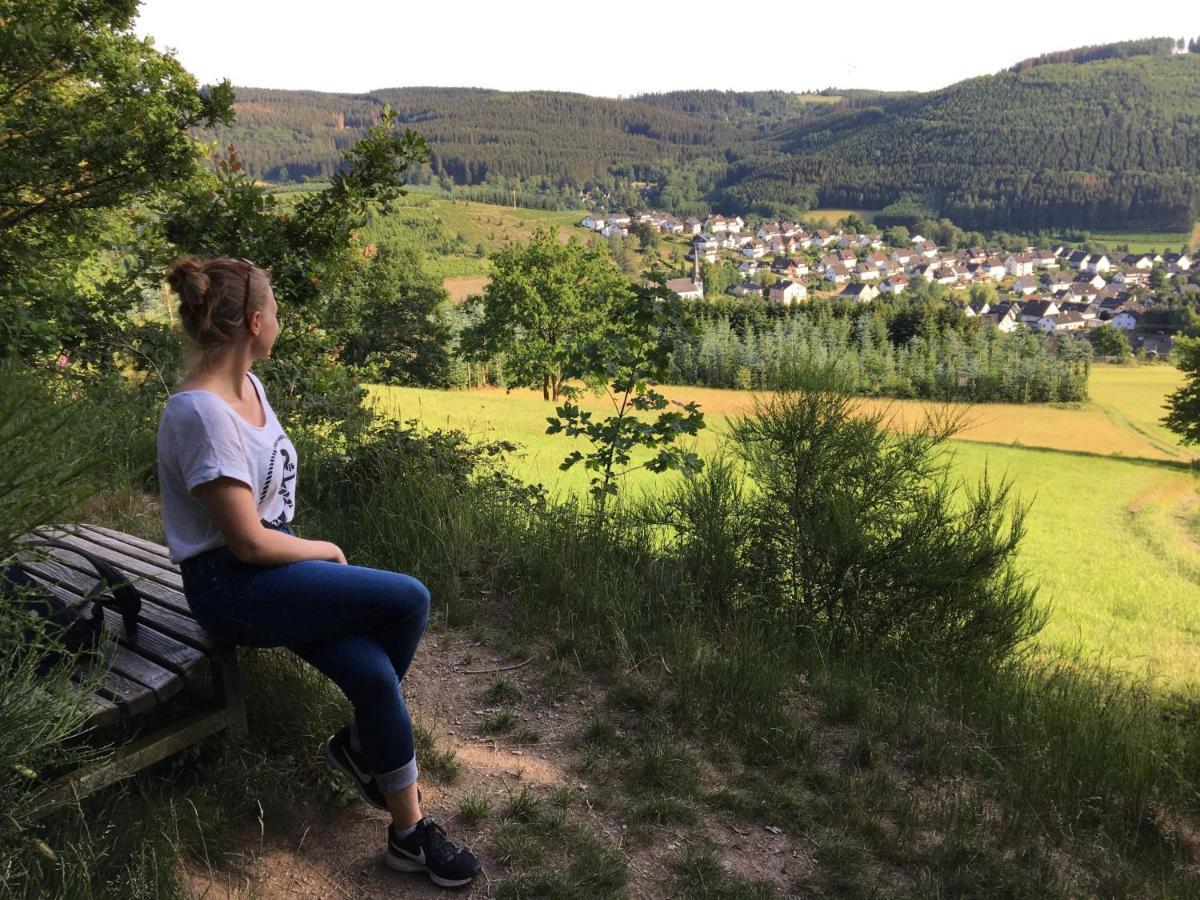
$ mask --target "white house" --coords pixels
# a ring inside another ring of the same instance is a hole
[[[879,291],[872,285],[859,282],[846,285],[844,289],[839,293],[838,298],[841,299],[862,302],[870,302],[879,296]]]
[[[1068,332],[1076,332],[1084,330],[1087,326],[1087,321],[1080,313],[1064,312],[1057,317],[1054,323],[1053,331],[1057,333]]]
[[[1032,256],[1024,254],[1011,254],[1004,260],[1004,266],[1006,275],[1014,277],[1019,277],[1033,274],[1034,262]]]
[[[666,285],[668,289],[679,298],[687,300],[692,299],[696,300],[703,299],[704,295],[703,281],[696,282],[691,278],[685,278],[669,279]]]
[[[786,280],[777,283],[770,288],[769,295],[771,301],[787,305],[804,299],[807,293],[806,288],[798,282]]]
[[[744,298],[748,296],[763,297],[764,288],[759,284],[752,281],[747,281],[735,285],[731,290],[732,295],[740,299]]]
[[[1035,324],[1044,319],[1054,319],[1061,313],[1056,300],[1041,300],[1039,301],[1030,301],[1024,304],[1021,309],[1021,320],[1028,324]],[[1051,328],[1043,330],[1054,330]]]
[[[1134,330],[1137,326],[1138,320],[1138,313],[1134,311],[1126,310],[1116,314],[1110,321],[1113,326],[1120,329],[1130,331]]]
[[[824,271],[825,277],[835,284],[842,284],[850,281],[850,272],[848,268],[841,263],[837,263],[826,267]]]

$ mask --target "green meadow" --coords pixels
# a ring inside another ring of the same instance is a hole
[[[1011,442],[997,443],[967,439],[951,441],[955,475],[968,485],[985,475],[1011,479],[1022,502],[1029,504],[1028,531],[1020,556],[1024,570],[1040,586],[1039,601],[1049,608],[1049,621],[1039,640],[1044,648],[1077,652],[1168,689],[1185,689],[1200,683],[1200,481],[1186,461],[1194,456],[1157,424],[1163,398],[1181,381],[1178,371],[1166,365],[1095,368],[1091,402],[1068,408],[1056,407],[1066,422],[1057,438],[1041,429],[1023,436],[1019,418],[1013,418]],[[515,475],[542,484],[553,493],[585,491],[589,475],[579,467],[563,473],[557,466],[574,444],[566,437],[545,435],[545,420],[554,407],[532,392],[495,390],[457,391],[378,387],[371,389],[380,409],[399,420],[418,420],[427,427],[461,429],[476,439],[511,439],[523,447],[510,464]],[[690,388],[669,388],[673,399],[694,398],[709,406],[708,425],[695,447],[702,454],[714,452],[724,437],[729,416],[753,403],[750,395]],[[1098,422],[1118,426],[1146,451],[1113,455],[1076,449]],[[643,470],[628,475],[625,490],[635,495],[666,483]],[[606,402],[602,398],[585,398],[584,404],[601,414]]]
[[[362,237],[369,242],[387,242],[417,248],[425,254],[425,267],[438,278],[449,279],[485,276],[490,274],[489,256],[510,242],[527,240],[537,228],[557,227],[566,236],[577,234],[584,237],[587,233],[576,228],[585,211],[550,211],[479,203],[411,189],[407,195],[392,205],[392,213],[375,219],[364,230]]]
[[[1190,236],[1188,232],[1139,232],[1093,231],[1087,233],[1090,240],[1101,242],[1112,248],[1127,247],[1129,252],[1138,253],[1155,251],[1162,252],[1178,252],[1180,248],[1188,244]]]

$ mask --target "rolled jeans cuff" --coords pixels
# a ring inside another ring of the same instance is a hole
[[[402,790],[408,787],[417,781],[419,773],[415,755],[407,764],[400,768],[384,773],[375,775],[376,782],[381,791],[386,794]]]

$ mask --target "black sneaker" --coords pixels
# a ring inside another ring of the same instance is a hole
[[[403,872],[427,872],[434,883],[442,887],[459,887],[468,884],[480,871],[479,862],[471,852],[456,845],[447,839],[442,828],[428,818],[422,818],[412,833],[402,840],[396,837],[393,827],[389,824],[388,833],[386,863],[393,870]]]
[[[347,725],[326,740],[324,747],[325,760],[331,768],[347,777],[354,783],[365,802],[382,810],[388,810],[384,795],[371,774],[366,771],[361,756],[353,751],[350,745],[350,726]]]

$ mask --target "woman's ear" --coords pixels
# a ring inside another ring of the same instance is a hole
[[[255,310],[247,313],[246,320],[247,327],[252,336],[257,336],[262,326],[262,314],[260,310]]]

